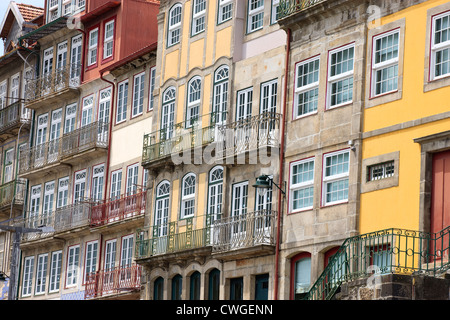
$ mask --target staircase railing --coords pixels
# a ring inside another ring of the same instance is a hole
[[[330,260],[322,273],[303,298],[307,300],[326,300],[332,298],[342,283],[371,275],[374,273],[381,274],[425,274],[436,276],[450,269],[449,257],[450,247],[450,226],[439,232],[431,233],[393,228],[356,236],[346,239],[336,253]]]

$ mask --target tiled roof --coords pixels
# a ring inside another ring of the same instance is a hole
[[[18,7],[25,21],[30,22],[44,13],[44,9],[42,8],[27,4],[25,4],[17,3],[17,7]]]

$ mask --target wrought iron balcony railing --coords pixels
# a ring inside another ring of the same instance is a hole
[[[143,165],[147,165],[154,161],[160,160],[175,154],[178,154],[192,150],[194,148],[214,142],[216,135],[218,125],[226,120],[226,112],[216,113],[215,112],[207,115],[184,121],[176,124],[145,135],[144,138],[142,161]]]
[[[450,268],[449,254],[450,250],[450,226],[437,233],[430,233],[394,228],[360,235],[346,239],[342,245],[331,259],[322,273],[309,290],[301,291],[305,294],[304,299],[315,300],[322,300],[331,299],[342,283],[360,278],[385,274],[427,274],[433,276],[441,274]]]
[[[30,124],[31,120],[31,112],[27,109],[23,107],[23,101],[18,101],[11,104],[5,108],[0,110],[0,135],[6,132],[11,129],[24,124]]]
[[[13,180],[4,184],[0,186],[0,208],[11,205],[14,200],[14,204],[23,205],[25,197],[26,187],[26,180],[22,179],[16,179],[18,180]]]
[[[140,290],[141,284],[141,277],[142,267],[134,264],[133,265],[124,267],[117,267],[110,270],[103,270],[93,273],[88,273],[85,285],[85,299],[92,299],[127,292]]]
[[[249,151],[258,150],[265,147],[278,147],[280,142],[280,131],[281,115],[273,112],[268,112],[245,118],[229,124],[218,126],[218,132],[216,140],[216,158],[224,158],[241,154]]]
[[[281,19],[301,11],[309,8],[319,3],[327,1],[328,0],[280,0],[279,7],[278,16],[277,14],[278,19]]]
[[[80,73],[81,69],[80,65],[69,64],[69,65],[57,69],[50,73],[45,74],[36,79],[28,79],[25,96],[29,104],[33,103],[36,100],[64,91],[65,89],[76,88],[80,85]]]
[[[90,149],[97,148],[108,148],[108,123],[99,121],[82,127],[64,135],[60,138],[48,142],[24,149],[20,154],[19,165],[19,175],[28,173],[37,169],[41,169],[73,156],[77,156],[81,153]]]
[[[100,226],[125,220],[125,219],[138,216],[143,216],[145,212],[146,197],[147,191],[142,191],[135,194],[129,195],[122,195],[121,197],[114,199],[110,199],[103,203],[100,203],[92,207],[91,226]]]
[[[29,228],[51,227],[55,230],[54,232],[38,233],[27,233],[23,235],[22,239],[24,242],[50,237],[57,233],[68,231],[75,228],[85,227],[89,226],[91,211],[91,204],[88,202],[78,202],[78,203],[59,208],[54,211],[37,213],[27,212],[27,217],[17,221],[14,225]]]

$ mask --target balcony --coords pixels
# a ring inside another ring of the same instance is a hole
[[[226,217],[215,221],[212,225],[212,255],[223,260],[232,260],[254,256],[270,254],[274,253],[275,239],[276,212],[269,210],[260,210],[242,215]]]
[[[160,167],[168,164],[175,165],[185,162],[193,163],[193,155],[195,150],[214,142],[216,138],[218,124],[226,115],[226,113],[210,113],[210,114],[190,120],[184,121],[149,134],[144,135],[144,142],[142,160],[142,164],[146,169]]]
[[[138,265],[133,265],[125,267],[117,267],[110,270],[103,270],[93,273],[88,274],[85,286],[85,299],[97,299],[102,298],[106,299],[112,296],[117,299],[117,295],[127,295],[127,299],[129,299],[129,294],[140,290],[141,286],[141,277],[142,267]],[[137,294],[135,299],[139,299],[139,294]]]
[[[80,84],[80,75],[81,67],[78,65],[72,65],[70,64],[62,68],[57,69],[53,72],[44,75],[36,79],[28,79],[25,94],[27,102],[27,108],[35,110],[45,105],[53,105],[58,104],[77,96],[79,92],[78,88]]]
[[[8,218],[9,217],[12,204],[16,206],[22,207],[24,203],[25,196],[26,190],[26,181],[22,179],[18,179],[6,183],[0,186],[0,212],[5,214]]]
[[[80,228],[84,228],[88,229],[91,215],[91,204],[88,202],[81,202],[74,204],[59,208],[51,212],[43,212],[39,214],[31,212],[27,212],[27,218],[23,218],[21,221],[17,221],[14,225],[29,228],[51,227],[55,230],[54,232],[40,233],[27,233],[22,236],[22,242],[25,243],[32,241],[44,239],[52,239],[57,233],[59,238],[65,237],[69,238],[72,236],[70,231]]]
[[[2,142],[9,138],[13,137],[18,135],[18,132],[21,127],[29,130],[30,125],[31,121],[31,113],[27,109],[23,108],[23,101],[18,101],[11,104],[5,108],[0,110],[0,142]]]
[[[104,154],[108,147],[108,123],[104,123],[100,121],[82,127],[69,133],[65,134],[60,138],[41,144],[26,149],[21,152],[19,162],[19,176],[29,178],[36,178],[46,174],[50,171],[57,171],[66,166],[97,157]]]
[[[132,220],[135,218],[144,217],[146,201],[146,196],[147,192],[143,191],[132,195],[122,195],[121,197],[114,199],[110,199],[103,203],[92,206],[91,227],[99,227],[107,225],[117,224],[121,222]]]
[[[280,132],[281,114],[271,112],[268,112],[245,118],[229,124],[218,126],[217,130],[216,145],[216,161],[230,164],[247,164],[268,163],[271,159],[266,159],[273,154],[277,156],[280,143]],[[275,149],[276,153],[272,153]]]
[[[278,19],[282,19],[288,16],[292,15],[310,8],[311,7],[317,4],[328,1],[326,0],[281,0],[279,6],[279,12]]]

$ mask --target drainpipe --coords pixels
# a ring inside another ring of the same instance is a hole
[[[284,158],[285,134],[286,108],[287,110],[287,89],[289,69],[290,43],[291,33],[291,29],[286,30],[287,35],[285,70],[284,92],[283,99],[283,109],[281,127],[281,137],[280,148],[279,165],[280,163],[279,172],[279,185],[282,186],[284,185],[283,179]],[[275,265],[274,293],[274,300],[278,300],[279,272],[279,262],[280,240],[280,230],[282,214],[281,214],[283,206],[282,201],[282,193],[280,190],[278,194],[277,233],[276,238]]]

